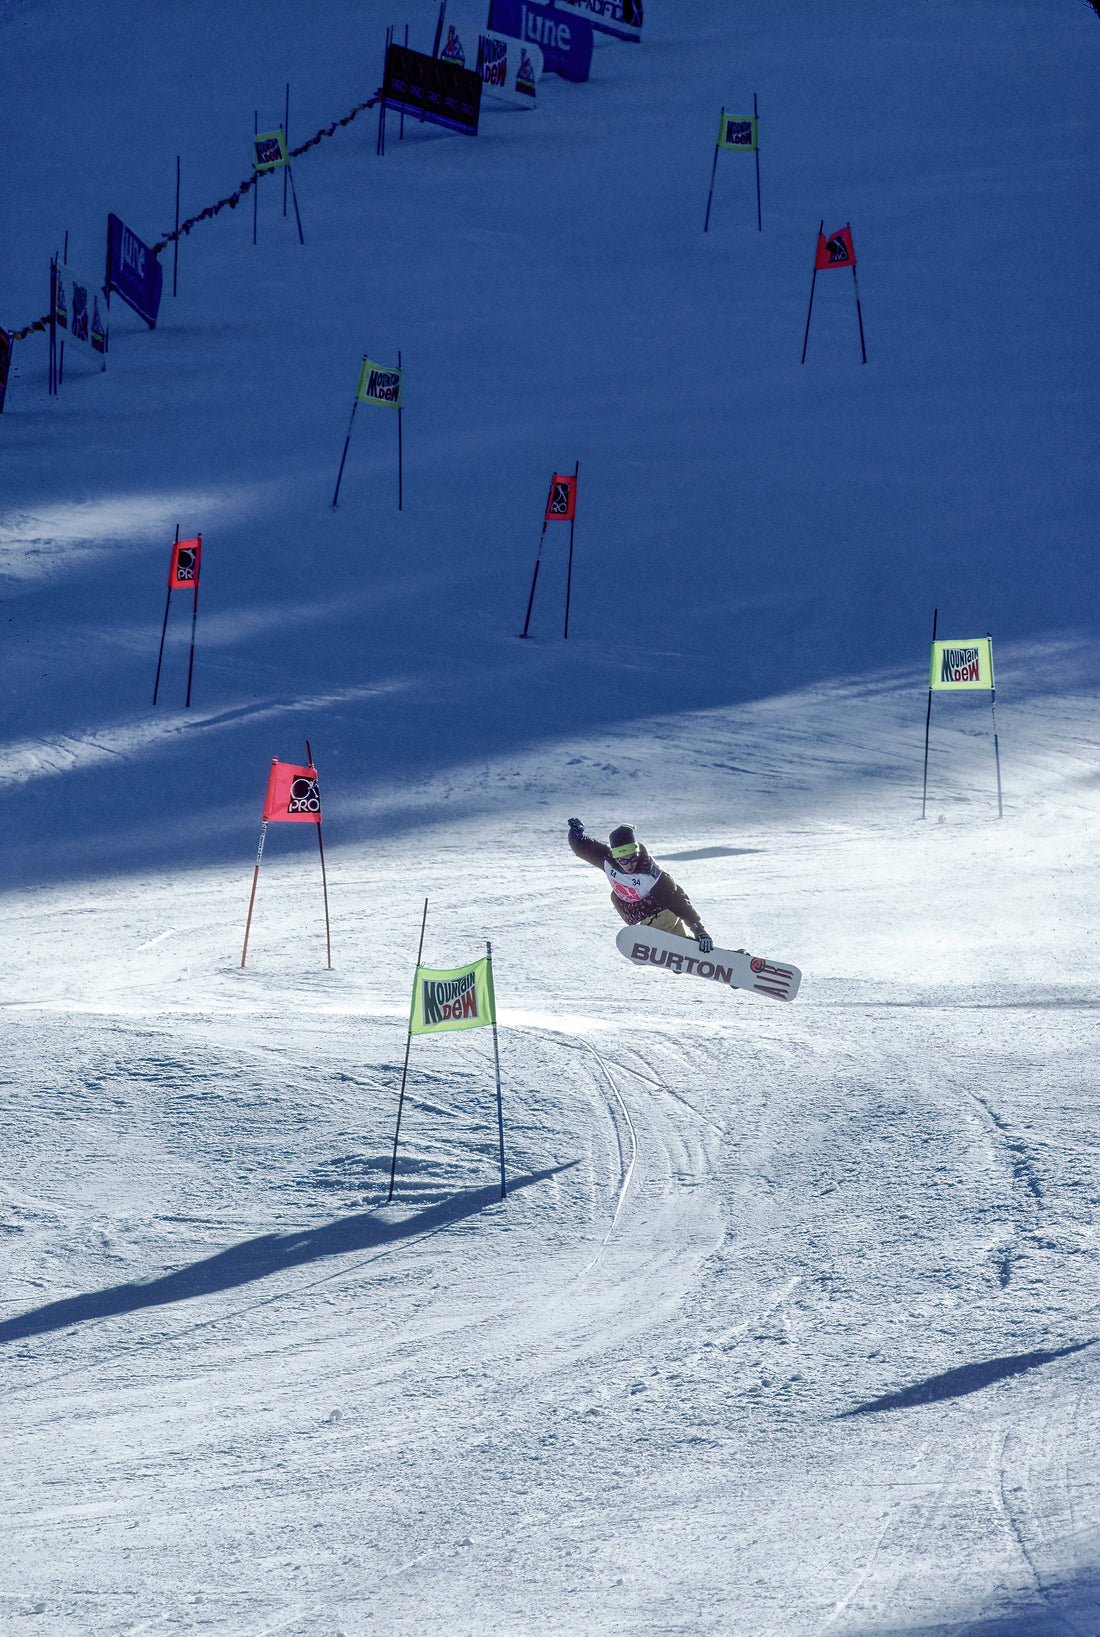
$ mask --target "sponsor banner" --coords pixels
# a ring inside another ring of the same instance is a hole
[[[253,155],[252,162],[254,170],[262,173],[287,165],[288,157],[283,129],[279,129],[253,135]]]
[[[936,641],[932,645],[929,687],[933,690],[962,690],[973,689],[992,690],[994,686],[991,637],[969,640]]]
[[[723,113],[720,119],[718,147],[740,149],[744,151],[755,151],[758,146],[758,123],[755,116],[737,116]]]
[[[200,575],[201,553],[201,535],[194,539],[181,541],[174,544],[170,560],[169,583],[169,590],[197,587]]]
[[[55,266],[53,321],[60,338],[88,352],[105,368],[105,359],[108,346],[108,331],[106,298],[104,292],[92,282],[58,261]]]
[[[593,28],[622,39],[640,42],[643,23],[643,0],[555,0],[555,9],[562,11],[568,10],[585,18]]]
[[[356,400],[398,408],[402,408],[402,370],[394,368],[386,368],[364,358],[356,391]]]
[[[319,824],[321,820],[321,806],[316,768],[312,766],[304,767],[274,761],[271,768],[263,813],[263,821],[310,822]]]
[[[112,212],[108,217],[107,291],[115,290],[151,328],[155,327],[162,292],[163,271],[151,248],[146,245]]]
[[[0,412],[2,412],[5,400],[14,342],[14,335],[0,328]]]
[[[534,107],[536,103],[536,86],[544,65],[543,54],[537,45],[527,44],[513,37],[485,32],[478,34],[476,69],[482,81],[483,96],[511,107]]]
[[[565,475],[553,474],[545,513],[544,521],[555,520],[573,520],[575,516],[577,478],[573,474]]]
[[[458,969],[442,970],[416,967],[410,1022],[410,1034],[442,1033],[494,1024],[496,1020],[491,959],[487,956]]]
[[[543,55],[545,72],[558,74],[566,79],[582,82],[589,78],[593,44],[592,23],[579,14],[536,3],[532,0],[491,0],[488,26],[490,31],[514,37],[526,44],[538,46]]]
[[[382,97],[386,106],[466,134],[477,134],[480,105],[481,81],[477,74],[455,59],[435,58],[394,43],[387,47]]]
[[[826,238],[825,234],[819,234],[815,259],[815,270],[823,270],[834,267],[855,267],[856,261],[850,226],[846,226]]]

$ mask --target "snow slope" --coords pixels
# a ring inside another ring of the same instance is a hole
[[[391,121],[384,160],[365,113],[295,165],[306,246],[265,183],[255,249],[249,204],[194,229],[155,333],[115,303],[107,374],[73,361],[49,400],[42,338],[21,343],[0,429],[5,697],[4,1227],[1,1631],[60,1633],[735,1633],[739,1637],[1100,1634],[1096,765],[1095,14],[1067,0],[729,8],[651,0],[642,47],[600,41],[587,87],[544,78],[535,112],[486,112],[477,141]],[[178,151],[188,214],[226,195],[245,173],[252,113],[275,125],[291,77],[291,142],[340,117],[375,88],[388,14],[372,0],[247,14],[197,1],[167,10],[26,0],[0,11],[7,79],[1,322],[16,328],[45,311],[46,264],[68,229],[72,265],[97,268],[108,209],[153,240],[170,225]],[[632,818],[723,941],[796,960],[806,977],[793,1008],[636,971],[615,954],[604,885],[564,847],[568,813],[599,831]],[[446,966],[494,945],[510,1195],[499,1201],[491,1043],[483,1033],[413,1043],[395,1202],[385,1203],[410,984],[425,897],[427,961]],[[313,837],[272,828],[245,970],[239,952],[268,761],[300,758],[308,735],[321,773],[335,965],[326,971]],[[995,633],[1004,818],[998,814],[989,699],[935,700],[927,821],[919,818],[931,609],[944,636]],[[193,708],[182,709],[189,617],[173,608],[161,705],[150,709],[168,546],[176,525],[205,539]],[[393,417],[359,412],[338,510],[329,506],[360,356],[392,360],[406,364],[405,509],[396,511]],[[530,642],[521,629],[549,473],[581,465],[570,640],[561,640],[565,532],[548,534]],[[760,94],[764,234],[742,156],[722,155],[710,233],[701,232],[717,107],[747,106]],[[870,362],[861,367],[848,275],[819,277],[806,366],[798,363],[820,218],[854,230]],[[409,15],[412,44],[430,45],[434,10]]]

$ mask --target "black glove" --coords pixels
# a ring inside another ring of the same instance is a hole
[[[568,821],[568,826],[570,834],[582,835],[584,831],[583,823],[579,818],[571,817]]]
[[[697,941],[701,953],[706,954],[710,953],[714,947],[713,941],[709,935],[704,932],[700,932]]]

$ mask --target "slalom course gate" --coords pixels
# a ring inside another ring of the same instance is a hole
[[[933,692],[989,691],[990,695],[997,784],[998,817],[1003,818],[1003,806],[999,748],[995,711],[995,682],[993,666],[991,633],[982,638],[970,639],[936,640],[938,608],[934,612],[924,755],[924,770],[921,818],[926,818],[930,730]]]
[[[486,942],[486,956],[456,969],[433,969],[422,966],[422,959],[428,904],[425,898],[423,911],[395,1129],[387,1204],[393,1199],[401,1122],[413,1035],[446,1034],[477,1027],[492,1026],[497,1109],[501,1200],[506,1197],[505,1154],[499,1051],[491,943]]]
[[[245,967],[249,935],[268,822],[312,823],[316,825],[320,856],[326,938],[327,968],[332,970],[328,897],[321,825],[321,804],[317,771],[313,761],[310,744],[307,739],[307,766],[282,763],[273,757],[265,799],[260,837],[255,864],[240,966]]]

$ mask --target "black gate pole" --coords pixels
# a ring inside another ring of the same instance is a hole
[[[171,578],[169,584],[157,666],[153,699],[154,707],[157,702],[162,661],[172,590]],[[174,544],[178,544],[179,536],[179,525],[176,525]]]
[[[410,1015],[395,1132],[389,1189],[387,1204],[392,1200],[394,1188],[399,1134],[407,1076],[412,1034],[412,1016],[410,1010]],[[425,898],[417,959],[417,974],[414,978],[414,986],[417,980],[422,956],[428,902]]]
[[[199,583],[197,575],[194,586],[193,616],[187,689],[185,706],[189,708],[191,703],[192,679],[195,648],[195,642],[197,619],[197,606]],[[198,537],[201,563],[201,541],[202,537],[200,532]]]
[[[568,639],[568,633],[571,593],[571,583],[573,560],[573,551],[575,520],[575,514],[578,492],[579,460],[575,462],[573,504],[574,515],[571,519],[570,540],[568,560],[567,580],[564,627],[564,638]]]
[[[864,337],[857,275],[854,261],[852,267],[857,312],[857,316],[861,347],[862,363],[866,364],[867,358]],[[850,223],[848,223],[849,233],[850,237]]]
[[[492,944],[487,940],[486,945],[489,979],[493,989],[493,1020],[492,1025],[497,1102],[501,1191],[500,1197],[504,1201],[507,1192],[506,1187],[504,1135],[499,1052],[496,1013],[495,988],[492,972]]]
[[[328,969],[332,970],[329,910],[327,894],[327,884],[321,830],[321,820],[319,815],[317,825],[322,881],[326,934],[326,941],[327,963]],[[313,767],[313,760],[310,742],[307,738],[307,765]]]
[[[181,156],[177,155],[176,181],[175,220],[175,230],[173,246],[173,297],[177,296],[178,267],[179,239],[180,195],[181,173]]]
[[[998,817],[1003,819],[1003,807],[998,735],[997,734],[995,711],[995,689],[992,656],[991,632],[987,632],[987,638],[989,642],[989,655],[991,671],[991,707],[995,754],[998,802]]]
[[[757,197],[758,213],[758,231],[762,231],[762,218],[760,172],[759,151],[759,135],[757,93],[754,91],[754,114],[756,142],[755,151]]]
[[[817,265],[817,248],[815,244],[815,260],[804,340],[801,362],[804,365],[806,354],[816,279]],[[824,220],[822,218],[819,229],[819,243],[823,230]]]
[[[358,403],[358,396],[353,403],[348,430],[339,467],[335,490],[331,505],[335,509],[337,505],[338,495],[349,446],[352,428]]]
[[[926,815],[926,803],[929,751],[930,722],[932,703],[932,689],[930,676],[926,722],[926,729],[924,755],[924,774],[921,818],[924,819]],[[938,608],[934,612],[932,642],[934,650],[937,626]]]
[[[540,563],[548,519],[544,518],[534,570],[524,626],[521,637],[528,638],[528,631],[539,570]]]
[[[724,119],[724,105],[720,114],[719,138],[716,139],[706,211],[704,229],[705,234],[709,229],[709,223],[716,171],[717,160],[719,152],[722,127]]]
[[[289,81],[286,86],[284,122],[283,132],[285,143],[289,151]],[[284,183],[283,214],[285,219],[288,213],[287,186],[289,171],[289,160],[287,165],[284,169]],[[299,232],[301,231],[299,221]]]
[[[399,397],[397,409],[398,453],[398,507],[400,512],[403,508],[403,453],[402,430],[402,414],[401,399],[403,395],[403,384],[401,375],[402,365],[402,356],[399,348],[397,356],[397,363],[399,378]]]
[[[258,182],[260,173],[254,169],[252,181],[254,200],[253,225],[253,246],[257,245],[258,204]],[[254,110],[254,137],[258,132],[258,111]],[[255,156],[255,145],[254,147],[254,158]]]

